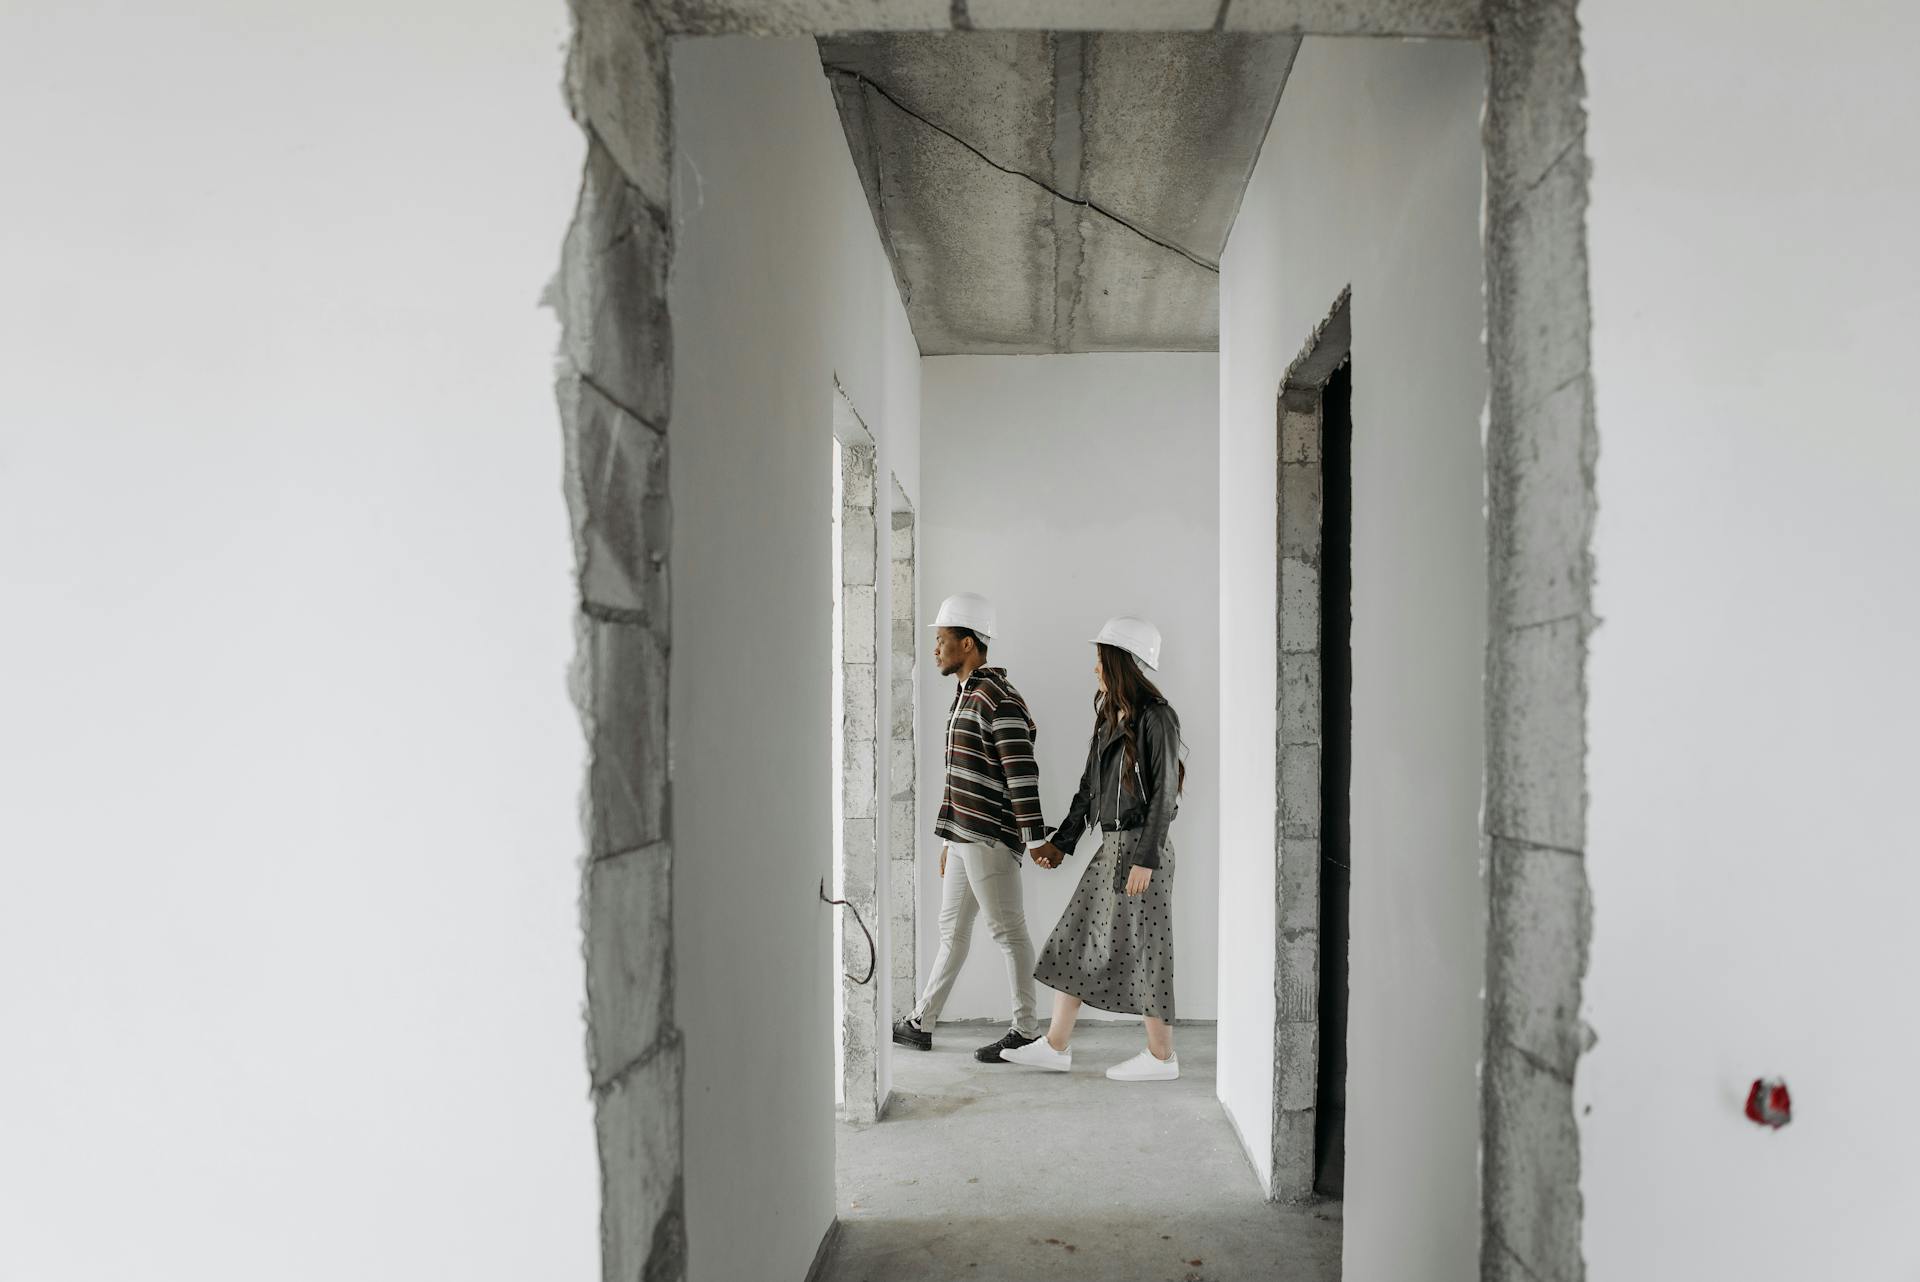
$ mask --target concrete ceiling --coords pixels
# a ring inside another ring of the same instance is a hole
[[[1196,33],[933,32],[822,38],[819,45],[853,155],[923,354],[1216,350],[1217,346],[1217,264],[1300,41],[1294,36]]]

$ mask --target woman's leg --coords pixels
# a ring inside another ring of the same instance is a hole
[[[1148,1050],[1158,1059],[1164,1061],[1172,1057],[1173,1052],[1172,1027],[1169,1022],[1148,1015],[1144,1020]]]
[[[1047,1034],[1047,1041],[1055,1051],[1065,1052],[1069,1045],[1079,1010],[1082,1004],[1081,999],[1062,992],[1056,992],[1053,1011]]]

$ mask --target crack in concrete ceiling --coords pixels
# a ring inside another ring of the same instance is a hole
[[[850,77],[908,116],[945,135],[969,150],[987,164],[1002,172],[1025,179],[1041,187],[1058,199],[1089,210],[1109,219],[1155,245],[1179,254],[1199,266],[1218,273],[1218,263],[1205,258],[1176,243],[1159,238],[1096,202],[1060,189],[1032,174],[1000,163],[959,135],[922,115],[885,88],[855,70],[828,65],[826,69],[830,75]],[[1061,145],[1061,132],[1056,128],[1056,156]],[[1070,136],[1077,150],[1077,137]]]
[[[926,354],[1216,349],[1218,259],[1298,47],[1297,37],[1206,33],[969,32],[823,37],[820,50],[861,180],[921,349]]]

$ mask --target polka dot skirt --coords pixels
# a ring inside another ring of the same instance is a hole
[[[1174,1020],[1174,962],[1171,923],[1171,897],[1174,851],[1170,839],[1161,852],[1161,866],[1154,870],[1147,890],[1138,897],[1123,893],[1140,837],[1136,830],[1105,835],[1098,853],[1085,870],[1072,897],[1041,952],[1033,975],[1037,981],[1104,1011],[1145,1015],[1168,1021]]]

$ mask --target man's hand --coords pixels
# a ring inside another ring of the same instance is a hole
[[[1058,867],[1064,857],[1062,852],[1051,842],[1047,842],[1035,848],[1030,852],[1034,861],[1038,866],[1049,869]]]
[[[939,860],[939,875],[944,878],[947,862],[948,848],[943,845]]]
[[[1136,865],[1131,868],[1126,885],[1125,893],[1130,896],[1138,896],[1145,893],[1149,885],[1153,869],[1144,866]]]

